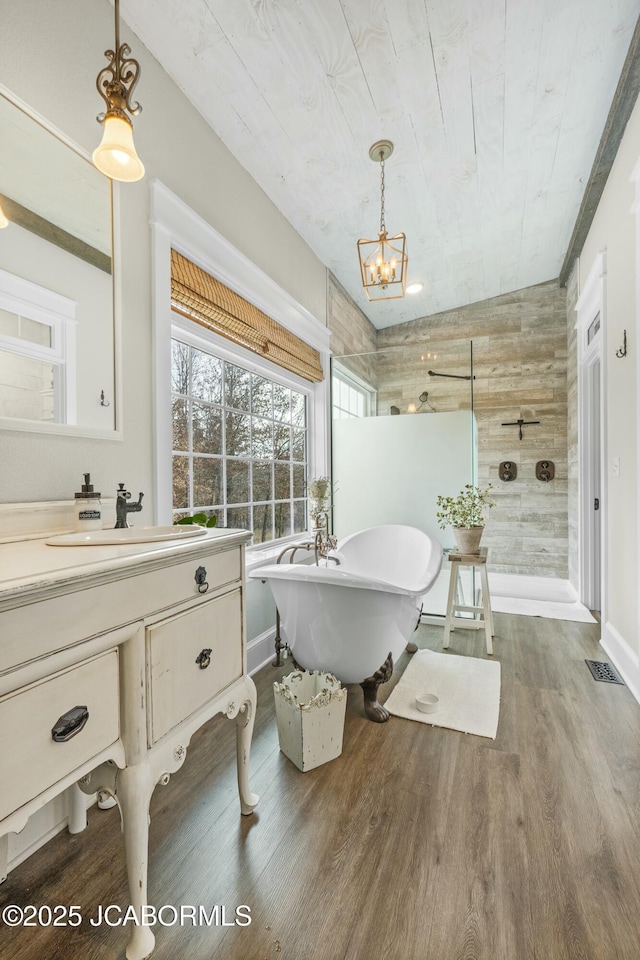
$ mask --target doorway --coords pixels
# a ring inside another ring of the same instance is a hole
[[[605,315],[605,254],[601,253],[596,259],[577,304],[578,366],[579,488],[579,600],[591,610],[601,611],[606,602],[605,552],[606,500],[604,487],[605,423],[603,412],[603,381],[604,371],[602,357]]]

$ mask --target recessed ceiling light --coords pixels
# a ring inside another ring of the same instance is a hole
[[[419,282],[415,282],[408,285],[406,289],[406,293],[410,294],[414,294],[420,292],[423,288],[423,283]]]

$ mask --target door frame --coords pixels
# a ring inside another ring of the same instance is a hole
[[[606,326],[606,251],[601,251],[595,259],[576,305],[576,324],[578,355],[578,469],[579,508],[578,521],[579,600],[590,609],[595,609],[598,593],[598,560],[599,564],[599,596],[602,622],[606,622],[607,593],[607,473],[605,467],[607,460],[607,437],[604,401],[606,394],[606,371],[603,348]],[[598,361],[600,370],[598,398],[599,436],[594,438],[594,366]],[[600,544],[595,543],[593,519],[594,500],[597,495],[600,502]],[[594,475],[593,466],[595,456],[599,459],[599,490]],[[599,315],[600,319],[599,330],[589,339],[589,330]]]

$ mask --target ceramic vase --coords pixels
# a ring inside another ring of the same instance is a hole
[[[453,528],[453,531],[458,551],[462,554],[469,554],[474,555],[479,553],[480,543],[484,526],[475,526],[470,528]]]

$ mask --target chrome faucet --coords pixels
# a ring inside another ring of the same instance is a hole
[[[144,494],[140,491],[138,501],[130,503],[126,502],[131,499],[131,493],[125,490],[124,483],[120,483],[118,489],[116,499],[116,519],[115,528],[129,528],[127,517],[130,512],[140,512],[142,509],[142,502]]]

